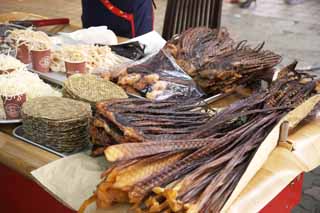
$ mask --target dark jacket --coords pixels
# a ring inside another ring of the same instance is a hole
[[[106,25],[110,29],[114,31],[118,36],[128,37],[128,38],[144,34],[153,30],[153,15],[152,0],[109,0],[102,2],[105,0],[82,0],[82,19],[83,27],[87,28],[91,26],[97,26]],[[132,22],[116,14],[114,10],[110,10],[105,4],[112,5],[121,10],[133,18]]]

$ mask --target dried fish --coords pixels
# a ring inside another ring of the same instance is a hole
[[[151,137],[141,143],[134,142],[129,144],[112,145],[105,150],[106,158],[117,163],[104,174],[105,178],[99,185],[92,201],[96,200],[99,207],[108,207],[114,203],[132,203],[134,212],[144,212],[149,213],[154,212],[215,213],[220,211],[231,194],[248,166],[253,155],[276,124],[290,111],[318,92],[319,82],[306,73],[296,72],[294,63],[281,71],[279,79],[272,83],[269,89],[255,93],[243,100],[238,101],[205,121],[195,129],[186,134],[181,138],[161,140]],[[135,110],[151,112],[161,115],[172,115],[172,112],[168,113],[167,108],[154,110],[153,103],[144,103],[139,99],[140,104],[149,107]],[[168,103],[160,103],[171,109],[181,109],[177,106],[173,106]],[[121,106],[119,111],[128,113],[131,106],[127,107]],[[114,105],[106,106],[110,110]],[[124,182],[117,182],[121,178]],[[182,116],[187,112],[182,111]]]
[[[97,106],[97,112],[91,126],[91,134],[94,144],[98,145],[102,145],[106,147],[116,143],[146,142],[153,140],[163,141],[163,150],[165,146],[170,147],[175,146],[167,141],[171,139],[178,139],[183,140],[187,135],[187,137],[201,125],[205,123],[210,117],[209,113],[199,111],[203,104],[197,99],[182,100],[183,104],[182,104],[176,100],[154,101],[143,99],[114,99],[98,103]],[[191,142],[189,148],[183,147],[183,143],[180,143],[180,147],[176,146],[177,149],[192,149],[191,146],[196,146],[196,140],[192,145]]]
[[[234,91],[237,87],[250,85],[254,80],[261,79],[272,79],[273,72],[272,68],[281,61],[281,57],[271,51],[263,50],[264,43],[261,44],[254,48],[249,46],[245,40],[237,43],[230,37],[226,28],[216,29],[212,30],[204,27],[198,27],[186,31],[176,38],[174,38],[167,43],[165,47],[175,57],[177,64],[183,68],[207,94],[228,93]]]

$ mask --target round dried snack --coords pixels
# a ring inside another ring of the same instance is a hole
[[[127,98],[128,96],[122,88],[108,80],[105,80],[97,76],[89,74],[77,74],[68,78],[64,84],[64,93],[66,96],[91,103],[95,103],[101,101],[110,99],[114,99]]]
[[[69,153],[82,150],[83,148],[87,147],[89,140],[89,125],[91,114],[91,109],[90,104],[66,98],[52,97],[39,97],[26,102],[22,107],[23,129],[26,136],[34,142],[41,144],[62,153]]]
[[[22,108],[22,117],[31,117],[50,120],[57,121],[61,121],[77,119],[85,117],[89,117],[91,113],[90,105],[86,103],[81,102],[66,98],[54,97],[39,97],[26,102]]]

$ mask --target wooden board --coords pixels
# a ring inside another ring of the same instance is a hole
[[[13,137],[1,131],[10,131],[11,127],[10,126],[4,127],[0,126],[0,163],[5,165],[23,175],[28,177],[32,177],[30,172],[55,160],[59,159],[60,157],[43,150],[32,145],[26,143]]]

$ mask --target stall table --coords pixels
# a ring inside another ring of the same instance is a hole
[[[17,125],[0,125],[0,187],[1,191],[0,196],[0,212],[13,212],[18,213],[31,212],[35,213],[50,212],[68,213],[74,211],[62,204],[37,184],[30,173],[31,171],[60,158],[57,156],[49,152],[22,141],[12,136],[12,130]],[[266,206],[259,212],[264,213],[283,212],[281,213],[291,212],[291,209],[300,202],[302,189],[303,175],[300,175],[285,188]]]
[[[37,184],[32,177],[30,173],[31,171],[47,164],[55,160],[59,159],[59,157],[55,155],[13,137],[11,134],[14,125],[0,125],[0,186],[1,190],[0,197],[0,212],[13,212],[17,213],[22,212],[53,212],[68,213],[73,211],[66,207],[56,200],[39,186]]]
[[[22,212],[55,212],[64,213],[74,212],[74,211],[60,203],[36,183],[30,172],[55,160],[59,159],[60,157],[56,155],[24,142],[12,136],[12,131],[18,125],[14,124],[0,124],[0,186],[1,190],[0,197],[0,212],[13,212],[17,213]],[[0,15],[0,23],[4,23],[10,20],[46,19],[46,17],[31,13],[19,12],[10,12],[1,14]],[[59,25],[57,26],[50,26],[41,28],[45,31],[52,33],[56,33],[61,31],[70,32],[79,29],[79,27],[74,25]],[[123,38],[119,38],[119,41],[123,41]]]
[[[0,124],[0,187],[1,191],[0,196],[0,212],[11,212],[18,213],[31,212],[36,213],[49,212],[55,212],[64,213],[75,212],[57,200],[37,184],[30,172],[43,166],[60,158],[56,155],[18,139],[12,135],[12,130],[18,125]],[[267,205],[260,212],[266,213],[279,212],[290,212],[292,208],[300,202],[303,179],[303,175],[300,175],[281,192]],[[0,14],[0,22],[7,20],[34,18],[44,18],[44,17],[26,13],[16,12],[5,14]],[[61,30],[70,31],[77,29],[77,27],[71,26],[61,26],[53,29],[54,33]],[[119,41],[124,41],[124,38],[118,38]],[[229,98],[234,99],[234,97]]]

